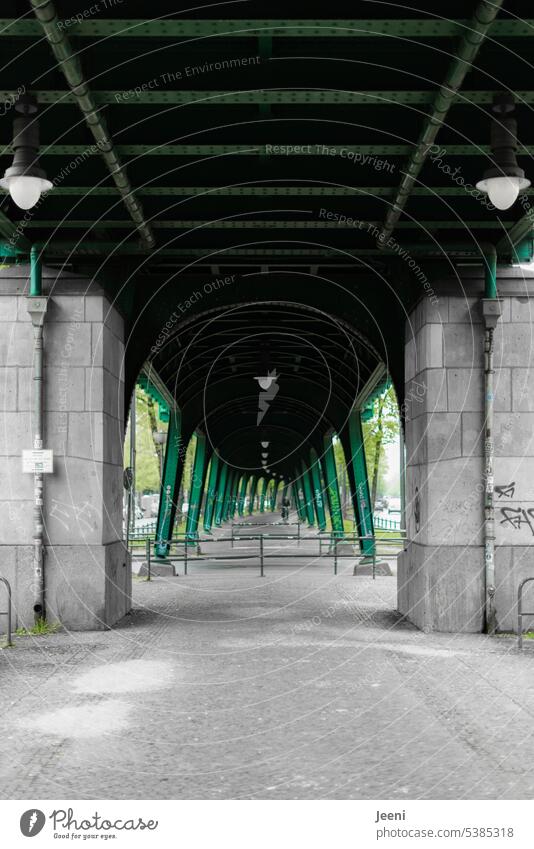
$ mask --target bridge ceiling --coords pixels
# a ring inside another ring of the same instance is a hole
[[[474,0],[420,1],[418,8],[381,2],[335,2],[311,14],[310,3],[268,4],[253,2],[197,6],[193,12],[156,0],[150,3],[151,21],[144,2],[114,0],[88,5],[86,0],[56,0],[57,32],[67,37],[83,73],[98,113],[104,117],[118,157],[127,169],[132,187],[156,243],[143,266],[146,274],[170,262],[179,267],[194,261],[256,265],[282,261],[333,265],[347,260],[336,252],[341,249],[374,257],[378,252],[374,227],[381,227],[441,83],[478,4]],[[63,73],[27,0],[3,0],[0,27],[2,51],[1,99],[22,86],[36,93],[41,105],[42,164],[57,186],[29,219],[25,231],[31,241],[46,242],[49,259],[68,258],[70,263],[111,262],[116,253],[140,253],[139,234],[112,179]],[[455,96],[438,138],[445,152],[440,163],[426,160],[394,235],[399,242],[496,240],[519,216],[518,207],[497,216],[466,191],[451,172],[473,186],[489,163],[489,107],[495,89],[509,88],[518,92],[521,157],[527,166],[534,147],[530,116],[534,93],[528,82],[531,27],[515,16],[525,12],[525,4],[509,0],[489,30],[461,91]],[[4,165],[9,164],[11,117],[7,109],[0,126]],[[5,196],[0,207],[11,222],[22,216]],[[339,215],[364,224],[339,225]]]

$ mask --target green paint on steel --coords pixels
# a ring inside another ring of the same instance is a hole
[[[360,414],[359,410],[353,409],[349,416],[349,435],[351,456],[348,462],[352,465],[355,487],[355,491],[351,491],[354,512],[360,536],[371,538],[368,540],[363,540],[360,545],[362,553],[366,555],[373,555],[375,550],[373,517],[363,435]],[[351,475],[349,475],[349,484],[351,484]]]
[[[239,91],[225,90],[144,90],[139,95],[129,90],[92,90],[93,102],[98,105],[117,104],[134,106],[145,105],[153,106],[164,105],[195,105],[205,107],[214,107],[232,105],[268,104],[273,105],[323,105],[336,106],[373,104],[388,107],[399,105],[427,106],[433,103],[435,98],[434,90],[375,90],[361,91],[334,89],[260,89]],[[464,91],[453,94],[453,103],[471,108],[475,105],[488,105],[492,103],[494,91],[489,89]],[[74,93],[66,90],[41,90],[34,93],[41,105],[69,106],[78,102]],[[530,105],[534,102],[534,90],[521,90],[515,92],[516,101]],[[0,101],[7,101],[14,96],[11,90],[1,90]]]
[[[42,293],[42,269],[40,251],[33,245],[30,252],[30,296],[40,296]]]
[[[351,197],[358,195],[364,197],[388,197],[395,193],[392,186],[345,186],[333,185],[269,186],[249,185],[247,186],[152,186],[138,189],[136,193],[145,196],[181,196],[194,197],[203,195],[210,196],[239,196],[268,197],[273,196],[286,197],[326,197],[330,196]],[[115,196],[117,191],[110,187],[100,186],[58,186],[54,191],[54,196]],[[456,196],[466,196],[466,190],[460,186],[440,185],[413,188],[411,195],[415,197]],[[530,189],[522,194],[533,195],[534,189]]]
[[[344,529],[342,509],[332,439],[332,435],[326,435],[324,439],[324,450],[323,457],[325,477],[326,489],[328,496],[333,535],[340,538],[344,536]]]
[[[249,479],[247,475],[243,475],[240,482],[238,501],[238,513],[240,517],[243,517],[244,513],[246,493]]]
[[[248,511],[249,515],[252,515],[254,508],[254,501],[255,501],[258,479],[256,475],[254,475],[251,480],[249,492],[249,498]]]
[[[150,397],[158,404],[158,416],[160,421],[168,423],[170,415],[169,406],[166,400],[147,374],[140,374],[137,382]]]
[[[332,155],[332,151],[337,151],[345,157],[347,153],[365,156],[381,156],[385,157],[406,156],[411,153],[414,145],[388,144],[343,144],[328,142],[316,142],[304,146],[284,141],[265,144],[170,144],[164,143],[156,145],[144,144],[117,144],[115,148],[119,154],[127,156],[155,156],[214,157],[232,154],[249,156],[263,155],[286,157],[308,155],[303,148],[310,148],[309,155]],[[52,156],[96,156],[98,152],[79,144],[52,144],[41,146],[41,155]],[[489,144],[472,144],[451,144],[446,147],[447,157],[487,155],[492,154]],[[532,156],[534,152],[534,145],[522,145],[518,151],[519,156]],[[1,151],[4,154],[11,152],[11,142],[5,142]]]
[[[276,503],[278,491],[280,484],[279,480],[272,481],[272,485],[270,499],[270,506],[271,512],[275,512],[274,511],[276,507]]]
[[[304,508],[309,527],[313,527],[315,522],[315,515],[313,499],[313,492],[309,472],[303,459],[301,462],[301,476],[304,495]]]
[[[314,499],[314,503],[318,527],[320,531],[326,530],[326,516],[324,504],[324,492],[322,480],[320,463],[316,452],[313,447],[310,452],[311,462],[310,467],[311,471]]]
[[[156,529],[156,555],[163,557],[168,554],[168,546],[164,543],[171,538],[173,529],[176,506],[176,497],[179,489],[181,469],[183,465],[180,461],[181,429],[181,416],[178,410],[171,410],[169,418],[162,479]]]
[[[224,463],[222,463],[219,476],[218,476],[215,500],[214,523],[216,527],[220,527],[222,520],[224,503],[228,477],[228,466]]]
[[[348,217],[347,222],[331,221],[313,219],[291,220],[252,219],[239,217],[235,219],[209,220],[168,220],[151,222],[153,229],[176,230],[213,229],[232,230],[255,229],[321,229],[350,230],[376,227],[380,225],[379,221],[365,221]],[[503,222],[496,220],[424,220],[400,221],[396,229],[506,229],[513,226],[511,222]],[[30,228],[74,229],[102,230],[100,229],[134,229],[135,225],[130,220],[105,220],[76,219],[58,220],[37,220],[27,223]]]
[[[300,495],[300,491],[299,486],[297,481],[299,477],[298,473],[296,473],[297,480],[293,481],[292,488],[293,497],[298,516],[300,522],[305,523],[307,518],[305,510]]]
[[[205,533],[210,533],[211,531],[217,487],[217,483],[219,468],[219,458],[217,454],[213,452],[210,462],[205,504],[203,525]]]
[[[497,252],[495,246],[486,246],[482,248],[482,255],[484,264],[485,276],[485,298],[489,299],[493,299],[497,298]]]
[[[265,499],[269,482],[266,477],[262,477],[260,481],[259,498],[259,509],[262,514],[265,509]]]
[[[78,19],[69,18],[68,31],[75,38],[107,37],[175,39],[219,36],[223,38],[232,37],[270,36],[276,38],[377,38],[382,36],[415,39],[440,38],[455,38],[471,25],[471,21],[434,18],[336,19],[327,20],[313,19],[253,20],[194,19],[168,18],[152,20],[129,18],[122,19],[93,17],[82,13]],[[0,19],[0,36],[41,38],[42,32],[35,20],[27,17]],[[492,32],[493,38],[523,38],[530,35],[534,26],[534,20],[515,18],[508,18],[495,22]]]
[[[206,466],[206,439],[205,435],[201,433],[197,433],[197,437],[189,498],[186,525],[186,540],[191,541],[197,540],[198,535],[198,526],[204,485]]]

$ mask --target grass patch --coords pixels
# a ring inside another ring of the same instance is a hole
[[[35,624],[29,629],[22,627],[17,628],[15,631],[15,636],[31,636],[48,635],[56,633],[61,627],[60,623],[56,622],[49,622],[46,620],[41,618],[35,622]]]

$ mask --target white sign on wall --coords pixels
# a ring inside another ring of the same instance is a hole
[[[22,469],[23,473],[53,473],[53,451],[48,449],[31,449],[22,451]]]

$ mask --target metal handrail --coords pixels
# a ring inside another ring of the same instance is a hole
[[[6,646],[11,647],[14,645],[12,641],[12,597],[11,586],[8,580],[0,575],[0,582],[4,583],[6,587],[8,602],[8,608],[7,612],[0,611],[0,615],[7,615],[7,639]]]
[[[523,631],[522,616],[534,616],[534,612],[528,611],[523,611],[522,607],[523,599],[523,588],[525,584],[534,580],[534,576],[532,577],[528,577],[522,580],[518,588],[518,649],[522,651],[523,645]]]
[[[253,557],[259,556],[260,562],[260,576],[264,577],[264,560],[288,556],[294,558],[310,557],[310,553],[296,553],[292,551],[289,555],[277,552],[269,554],[265,552],[265,543],[277,540],[298,540],[298,536],[281,534],[250,534],[237,537],[200,537],[197,533],[194,538],[183,535],[173,537],[167,540],[157,540],[158,545],[166,546],[170,549],[174,544],[177,548],[177,552],[173,559],[184,563],[184,575],[188,575],[188,566],[192,561],[189,551],[189,545],[192,541],[199,553],[201,544],[225,542],[232,542],[236,539],[244,541],[259,541],[259,547],[256,554],[217,554],[210,556],[193,558],[197,561],[205,559],[214,560],[249,560]],[[376,579],[376,543],[406,543],[404,538],[388,538],[384,539],[371,536],[359,536],[355,534],[347,534],[343,537],[337,537],[333,534],[321,534],[311,539],[319,539],[319,558],[334,557],[334,574],[338,575],[338,559],[349,559],[353,560],[357,557],[367,557],[372,560],[372,578]],[[373,554],[367,555],[339,552],[338,545],[351,540],[358,541],[365,541],[374,540],[375,544]],[[151,579],[152,546],[157,543],[153,538],[146,538],[147,581]],[[326,536],[331,542],[331,548],[326,554],[322,551],[321,542]],[[179,551],[178,546],[183,546],[183,552]]]

